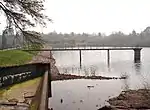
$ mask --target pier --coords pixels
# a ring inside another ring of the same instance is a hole
[[[106,50],[107,52],[107,63],[109,67],[111,57],[110,52],[110,51],[117,50],[133,50],[134,52],[134,61],[135,63],[139,63],[141,59],[141,51],[142,47],[66,47],[64,48],[54,48],[46,49],[32,50],[24,50],[27,51],[51,51],[49,52],[56,51],[79,51],[79,55],[80,67],[81,69],[82,63],[82,51],[89,51],[93,50],[91,51],[102,50]]]

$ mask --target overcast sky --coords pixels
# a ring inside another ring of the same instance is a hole
[[[73,32],[71,31],[83,33],[84,32],[92,33],[93,32],[100,32],[104,33],[109,34],[114,31],[123,31],[124,33],[128,33],[132,31],[133,29],[137,31],[138,32],[140,32],[148,26],[150,26],[150,0],[46,0],[46,5],[47,11],[46,11],[49,16],[53,19],[54,23],[52,24],[48,23],[48,28],[42,30],[45,32],[56,30],[58,32]]]
[[[67,33],[74,32],[78,33],[87,32],[87,33],[100,32],[108,34],[115,31],[121,31],[127,34],[128,33],[132,31],[133,29],[138,32],[140,32],[144,30],[147,26],[150,26],[150,0],[44,0],[46,1],[45,5],[46,9],[46,13],[52,20],[53,18],[53,23],[48,23],[47,28],[36,28],[36,30],[45,32],[45,33],[56,30],[55,31],[64,33],[67,32]]]

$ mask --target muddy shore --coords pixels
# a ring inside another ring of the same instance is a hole
[[[93,79],[102,80],[106,80],[119,79],[124,79],[127,77],[112,77],[98,76],[81,76],[77,75],[65,74],[59,74],[55,76],[52,76],[52,81],[63,80],[67,80],[80,79]]]
[[[120,95],[117,97],[109,99],[108,101],[110,105],[111,106],[106,106],[102,108],[98,109],[101,110],[150,110],[150,89],[140,89],[138,90],[134,90],[122,91]]]

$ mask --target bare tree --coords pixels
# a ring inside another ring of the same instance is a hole
[[[44,0],[0,0],[0,11],[1,9],[6,19],[7,26],[6,27],[7,29],[11,28],[15,28],[15,30],[21,32],[24,39],[29,42],[34,43],[41,43],[41,37],[40,33],[31,31],[28,30],[29,27],[34,27],[38,24],[39,24],[44,27],[46,26],[46,21],[53,21],[50,19],[44,14],[42,12],[44,9],[44,4],[43,6]]]

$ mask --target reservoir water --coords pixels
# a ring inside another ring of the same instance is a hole
[[[49,101],[49,106],[55,110],[96,110],[101,107],[108,104],[107,101],[109,98],[114,97],[118,95],[124,90],[132,89],[149,88],[150,86],[150,48],[143,48],[141,51],[141,62],[139,63],[134,63],[134,51],[132,50],[110,50],[110,63],[108,66],[107,61],[107,51],[105,50],[89,51],[82,51],[82,68],[80,68],[79,52],[77,51],[59,52],[53,52],[53,55],[56,60],[56,65],[58,68],[60,73],[66,74],[87,75],[93,75],[110,76],[114,76],[118,77],[123,76],[127,76],[128,78],[124,80],[88,80],[82,79],[76,80],[60,81],[56,81],[52,82],[52,97]],[[91,88],[88,87],[91,86]]]

